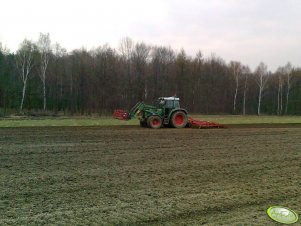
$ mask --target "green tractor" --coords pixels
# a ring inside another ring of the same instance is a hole
[[[159,97],[155,105],[157,106],[146,105],[142,102],[138,102],[129,112],[122,110],[114,110],[114,117],[121,120],[129,120],[133,118],[138,118],[142,127],[147,127],[156,129],[162,127],[166,127],[183,128],[187,126],[189,121],[188,117],[188,113],[186,109],[180,107],[179,98],[175,97]]]
[[[115,119],[125,120],[129,120],[135,118],[139,119],[140,123],[140,126],[145,127],[153,128],[155,129],[163,127],[167,127],[182,128],[186,127],[203,128],[226,128],[223,124],[201,120],[194,119],[190,117],[188,117],[188,113],[186,109],[180,107],[179,98],[175,97],[159,97],[155,105],[156,106],[147,105],[142,102],[138,102],[129,112],[124,110],[115,110],[113,115]]]

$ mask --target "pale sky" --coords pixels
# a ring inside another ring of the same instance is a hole
[[[148,44],[164,46],[169,46],[177,50],[184,48],[188,55],[194,56],[197,51],[201,50],[206,58],[213,53],[227,61],[233,60],[240,61],[253,69],[262,61],[267,64],[269,69],[273,71],[279,66],[283,66],[289,61],[296,67],[301,67],[301,0],[295,0],[106,0],[72,0],[5,0],[1,2],[0,21],[0,41],[14,52],[25,38],[37,41],[40,32],[49,33],[53,43],[58,42],[69,51],[78,48],[84,47],[88,49],[108,43],[112,47],[117,48],[121,38],[128,36],[137,42],[143,41]]]

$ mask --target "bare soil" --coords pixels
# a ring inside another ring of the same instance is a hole
[[[281,205],[291,208],[301,215],[301,126],[282,125],[278,127],[232,125],[225,129],[147,129],[136,126],[94,127],[50,127],[10,128],[0,129],[0,225],[173,225],[276,225],[266,214],[266,209],[273,205]]]

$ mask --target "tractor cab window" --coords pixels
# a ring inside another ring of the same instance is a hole
[[[174,107],[176,108],[180,108],[180,105],[178,100],[175,100],[174,103]]]
[[[180,108],[179,101],[177,100],[165,100],[165,107],[168,108]]]
[[[165,107],[168,108],[173,108],[173,101],[171,100],[166,100],[165,103]]]

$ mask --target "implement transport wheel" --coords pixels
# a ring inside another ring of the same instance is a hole
[[[140,126],[143,127],[147,127],[147,122],[145,120],[141,120],[140,122]]]
[[[150,116],[147,120],[147,126],[151,128],[157,129],[161,127],[162,125],[162,120],[159,116],[153,115],[155,116]]]
[[[188,118],[186,114],[184,114],[186,113],[182,111],[178,111],[174,113],[173,114],[171,118],[171,125],[175,128],[182,128],[186,127],[188,120]]]

